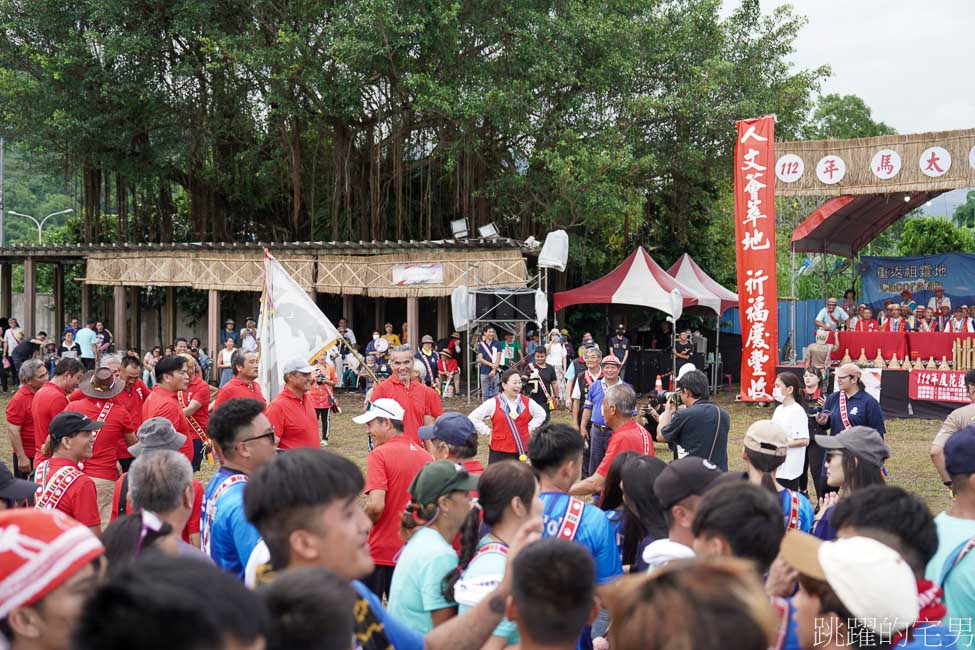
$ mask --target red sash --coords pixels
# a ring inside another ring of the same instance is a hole
[[[486,544],[479,549],[471,561],[472,562],[481,556],[491,553],[497,553],[507,557],[509,551],[508,546],[499,542],[491,542]]]
[[[44,461],[35,473],[35,480],[38,484],[36,495],[35,509],[55,510],[73,483],[84,475],[82,471],[76,467],[68,466],[63,467],[48,478],[49,461]]]
[[[839,393],[839,409],[842,422],[844,426],[844,430],[849,429],[853,426],[849,418],[847,403],[847,397],[844,391],[840,390]]]
[[[186,418],[193,429],[199,436],[203,444],[205,455],[212,460],[211,454],[212,448],[210,441],[203,427],[199,423],[194,416],[186,416]],[[185,409],[189,404],[184,391],[177,391],[177,397],[180,407]],[[201,408],[208,408],[205,406],[201,405]]]
[[[201,530],[201,549],[208,555],[210,555],[210,534],[219,498],[228,489],[232,486],[240,482],[247,482],[249,477],[245,474],[233,474],[225,479],[218,487],[212,498],[207,501],[206,510],[206,518]]]
[[[790,497],[790,501],[789,512],[785,515],[786,529],[799,530],[799,496],[797,492],[790,490],[788,490]]]
[[[436,391],[440,394],[440,388],[437,382],[434,381],[434,373],[426,354],[421,351],[419,355],[424,364],[426,368],[428,381],[427,384],[433,386]]]
[[[501,411],[513,438],[519,455],[519,460],[526,463],[528,459],[526,448],[515,420],[511,418],[506,407],[506,401],[500,395],[495,397],[496,402],[495,407],[496,411]],[[519,401],[523,406],[525,410],[530,412],[529,405],[527,402],[528,398],[519,395]]]
[[[771,647],[775,650],[783,649],[791,619],[790,614],[790,610],[787,600],[776,597],[771,599],[771,602],[779,619],[779,623],[775,641]]]
[[[569,497],[569,501],[567,509],[556,536],[557,538],[572,541],[577,533],[579,528],[584,507],[584,503],[573,497]]]
[[[648,431],[641,425],[637,424],[638,429],[643,441],[643,455],[647,456],[651,454],[651,448],[650,437]]]
[[[544,381],[541,376],[540,371],[538,374],[538,381],[541,388],[548,404],[550,412],[555,410],[555,405],[553,400],[546,386]],[[533,363],[529,363],[529,368],[533,371],[538,371],[538,369]]]

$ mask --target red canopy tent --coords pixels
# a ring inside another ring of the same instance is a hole
[[[616,268],[601,278],[580,287],[555,294],[553,303],[555,312],[569,306],[579,304],[625,304],[653,308],[674,316],[671,304],[671,292],[676,289],[683,298],[683,308],[699,305],[697,292],[683,284],[663,270],[650,256],[641,245]]]

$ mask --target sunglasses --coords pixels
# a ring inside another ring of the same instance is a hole
[[[260,440],[264,438],[270,438],[273,444],[275,436],[275,431],[272,425],[265,433],[260,435],[248,438],[243,439],[237,442],[244,443]]]

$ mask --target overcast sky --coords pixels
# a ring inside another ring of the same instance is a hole
[[[975,0],[793,0],[796,12],[807,17],[808,22],[797,40],[794,61],[799,68],[811,69],[824,64],[831,66],[832,74],[822,85],[822,93],[856,94],[872,109],[874,119],[885,122],[901,133],[949,130],[975,127],[975,86],[972,69],[975,58]],[[762,12],[768,14],[783,1],[761,0]],[[736,0],[724,0],[725,14],[740,3]]]

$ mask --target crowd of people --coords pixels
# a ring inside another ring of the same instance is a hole
[[[789,648],[970,646],[973,642],[975,515],[975,404],[951,414],[931,448],[934,467],[954,495],[948,510],[934,518],[921,498],[886,482],[885,463],[891,454],[880,408],[864,390],[855,364],[837,368],[838,391],[825,395],[816,376],[785,373],[774,379],[775,411],[746,428],[740,448],[730,449],[731,417],[711,399],[707,377],[692,366],[682,367],[674,392],[657,405],[642,406],[621,373],[628,351],[622,330],[601,350],[589,336],[575,349],[557,329],[527,350],[488,327],[478,342],[477,361],[483,402],[470,412],[444,411],[444,383],[432,378],[434,365],[460,351],[461,336],[443,346],[425,336],[416,350],[387,327],[364,347],[363,367],[373,366],[365,409],[351,418],[369,444],[365,470],[326,449],[345,365],[358,353],[343,321],[344,350],[282,363],[283,390],[266,396],[257,380],[257,335],[251,318],[242,331],[228,320],[216,361],[222,384],[213,396],[199,348],[182,339],[146,364],[138,353],[62,356],[50,371],[44,359],[30,354],[16,366],[20,386],[6,409],[14,472],[0,465],[0,633],[18,648],[607,648]],[[205,461],[219,466],[205,487],[193,477]],[[741,457],[744,472],[728,471],[732,456]],[[975,402],[975,370],[964,378]],[[477,458],[482,443],[488,445],[487,468]],[[658,457],[665,444],[674,459]]]
[[[884,331],[891,332],[945,332],[950,333],[975,332],[975,313],[968,305],[960,304],[952,308],[951,297],[945,296],[943,287],[937,287],[926,305],[916,303],[910,290],[904,289],[898,299],[886,299],[882,308],[876,315],[871,305],[857,304],[853,290],[847,290],[841,305],[837,298],[829,298],[815,319],[815,329],[829,332],[844,330],[862,332]]]

